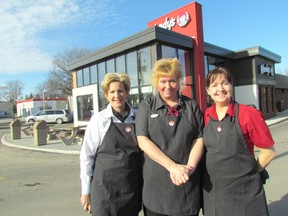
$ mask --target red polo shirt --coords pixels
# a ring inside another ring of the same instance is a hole
[[[238,116],[240,127],[244,136],[244,138],[248,146],[249,151],[254,155],[254,146],[261,148],[267,148],[271,147],[274,143],[272,136],[268,127],[265,121],[261,112],[254,108],[243,104],[239,104],[239,109]],[[205,126],[207,125],[210,119],[209,116],[216,120],[219,119],[216,112],[215,103],[212,106],[205,110],[204,119]],[[235,118],[235,112],[234,101],[231,102],[225,115],[229,115]]]

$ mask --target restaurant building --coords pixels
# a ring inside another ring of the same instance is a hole
[[[234,89],[236,101],[256,107],[268,118],[276,115],[276,101],[275,90],[276,82],[274,65],[281,62],[280,56],[262,47],[257,46],[237,51],[227,49],[205,42],[204,41],[202,15],[202,7],[198,2],[193,2],[189,4],[156,19],[148,23],[147,29],[117,42],[84,57],[70,64],[67,69],[72,72],[73,80],[73,88],[72,92],[73,96],[74,120],[74,125],[82,125],[87,123],[93,113],[105,108],[106,104],[100,84],[105,74],[111,72],[123,72],[128,74],[131,79],[130,104],[137,108],[139,104],[146,96],[152,92],[150,84],[150,71],[155,61],[162,58],[178,58],[182,64],[184,77],[182,90],[182,94],[186,95],[197,100],[202,110],[211,104],[205,88],[205,77],[208,71],[218,66],[226,67],[230,70],[234,78],[235,89]]]

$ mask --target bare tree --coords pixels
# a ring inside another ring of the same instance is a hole
[[[20,99],[21,99],[22,91],[24,87],[24,84],[19,80],[13,80],[11,81],[7,81],[4,85],[4,86],[0,88],[0,98],[3,98],[5,101],[10,102],[11,102],[12,105],[11,110],[13,110],[15,114],[16,110],[16,101]]]
[[[91,53],[94,50],[91,50],[83,48],[73,48],[75,49],[68,50],[63,53],[64,54],[59,54],[55,56],[52,63],[53,67],[48,76],[48,80],[42,84],[37,87],[38,92],[39,96],[45,89],[46,91],[48,96],[51,97],[66,97],[70,95],[72,95],[72,73],[66,69],[67,65],[77,60],[86,55]]]

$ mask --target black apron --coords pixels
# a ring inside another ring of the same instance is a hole
[[[138,215],[138,212],[141,210],[142,204],[141,194],[142,190],[142,162],[143,164],[142,154],[138,146],[135,135],[135,125],[126,123],[114,123],[111,118],[111,124],[97,152],[93,177],[91,188],[91,198],[92,216],[131,216]]]
[[[143,170],[144,183],[143,192],[143,202],[144,206],[154,212],[169,215],[177,215],[177,216],[198,214],[200,206],[200,188],[199,184],[200,175],[198,169],[191,175],[189,181],[185,184],[181,186],[177,186],[172,183],[169,172],[144,153],[145,159]],[[149,125],[148,127],[150,138],[153,142],[157,144],[162,151],[177,163],[182,164],[187,164],[193,140],[195,135],[194,132],[195,130],[184,116],[162,116],[151,113],[149,117]]]
[[[267,206],[264,189],[257,168],[257,164],[255,158],[249,151],[240,127],[238,120],[238,104],[235,103],[236,109],[235,119],[228,114],[222,121],[214,120],[211,116],[208,124],[204,129],[205,159],[204,179],[203,180],[204,212],[205,216],[267,216],[268,214]]]

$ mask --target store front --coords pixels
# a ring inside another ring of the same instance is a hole
[[[245,104],[252,104],[261,109],[263,99],[259,99],[259,90],[264,82],[273,88],[275,77],[273,75],[265,77],[261,77],[258,73],[258,65],[269,62],[273,71],[275,63],[280,62],[280,56],[276,55],[269,51],[263,52],[264,48],[258,47],[252,54],[247,51],[245,54],[241,51],[237,52],[229,50],[204,42],[203,37],[202,10],[202,6],[195,1],[170,13],[148,23],[148,28],[141,32],[124,39],[82,58],[68,66],[68,70],[72,71],[73,79],[73,90],[74,124],[79,125],[87,124],[92,114],[105,108],[106,104],[100,84],[105,74],[111,72],[120,72],[127,73],[131,79],[130,103],[133,107],[137,108],[139,104],[146,96],[152,92],[150,84],[150,71],[155,61],[162,58],[177,58],[182,62],[184,79],[181,93],[197,100],[202,110],[209,106],[210,102],[205,90],[205,76],[207,72],[217,66],[227,67],[232,73],[236,80],[235,95],[236,99]],[[256,94],[253,99],[248,99],[245,103],[245,98],[236,96],[246,91],[247,87],[252,89]],[[268,108],[269,112],[275,113],[275,110]],[[273,97],[273,94],[267,94],[266,97]]]
[[[94,55],[83,58],[69,66],[69,69],[73,71],[74,86],[73,91],[74,122],[78,124],[84,124],[90,117],[94,111],[102,110],[107,105],[100,85],[105,74],[111,72],[121,72],[126,73],[130,76],[131,82],[131,87],[129,103],[134,107],[137,108],[139,104],[146,96],[152,92],[150,84],[150,74],[152,66],[157,59],[164,58],[178,58],[183,66],[184,79],[183,82],[183,92],[187,92],[190,96],[195,97],[195,87],[192,64],[193,46],[194,40],[190,37],[155,26],[154,26],[128,38],[101,50],[97,51]],[[83,65],[83,61],[88,63]]]

